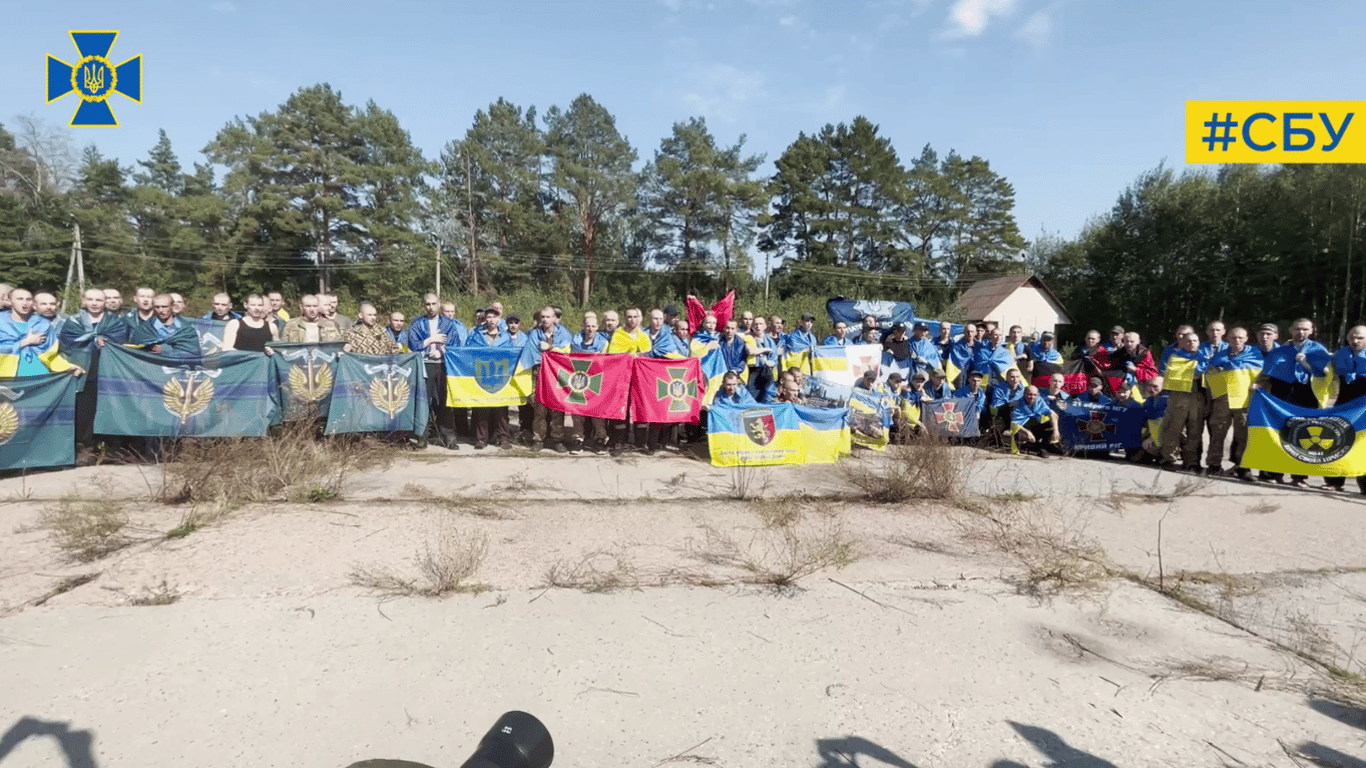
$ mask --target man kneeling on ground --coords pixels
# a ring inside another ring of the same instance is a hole
[[[1013,452],[1030,451],[1042,455],[1044,450],[1057,454],[1061,453],[1058,421],[1053,417],[1051,408],[1041,397],[1037,387],[1031,385],[1025,389],[1024,397],[1014,405],[1011,411],[1011,432]]]

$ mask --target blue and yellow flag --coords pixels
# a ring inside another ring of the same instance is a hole
[[[865,447],[881,450],[886,447],[890,440],[889,430],[892,423],[893,398],[885,391],[864,389],[856,387],[851,389],[851,395],[848,404],[853,442]]]
[[[703,406],[709,406],[721,387],[726,370],[725,360],[720,349],[713,349],[702,355],[700,362],[701,373],[706,382],[706,389],[702,401]]]
[[[37,467],[69,466],[75,463],[74,432],[74,400],[83,380],[68,373],[54,373],[40,376],[7,379],[0,382],[0,471]]]
[[[347,353],[336,361],[336,377],[325,432],[329,434],[352,432],[408,432],[420,436],[426,433],[429,413],[424,363],[421,355],[414,353],[378,356]]]
[[[1212,399],[1227,396],[1229,409],[1241,409],[1247,407],[1251,396],[1251,386],[1261,372],[1260,366],[1254,368],[1248,367],[1233,369],[1222,369],[1214,373],[1207,373],[1205,377]]]
[[[279,417],[278,391],[266,355],[249,352],[228,352],[217,355],[187,358],[171,358],[106,343],[102,353],[98,385],[99,406],[96,412],[94,429],[97,434],[160,437],[261,437]]]
[[[848,455],[851,451],[852,441],[849,423],[850,411],[846,408],[829,408],[801,405],[794,405],[800,424],[804,463],[835,463],[841,455]]]
[[[447,395],[446,402],[449,407],[500,407],[524,405],[535,389],[532,371],[519,365],[522,350],[510,347],[446,347],[445,362],[447,374]]]
[[[717,401],[710,407],[708,418],[708,433],[711,462],[714,466],[758,466],[803,463],[805,456],[801,423],[794,405],[785,402],[763,405],[732,405]]]
[[[1359,398],[1347,404],[1328,409],[1307,409],[1272,397],[1263,390],[1257,390],[1250,401],[1248,416],[1248,444],[1243,456],[1242,467],[1276,473],[1338,477],[1366,476],[1366,398]]]
[[[811,347],[811,375],[832,384],[851,387],[868,370],[879,371],[884,353],[880,344],[857,344],[841,346],[833,345]]]
[[[329,412],[338,356],[344,345],[343,341],[317,344],[272,342],[269,346],[274,353],[269,357],[278,386],[284,419],[290,421],[308,418],[326,418]]]

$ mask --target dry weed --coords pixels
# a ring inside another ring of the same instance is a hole
[[[769,470],[765,467],[743,466],[730,467],[730,485],[728,494],[729,498],[736,500],[747,500],[763,496],[769,487],[770,481]]]
[[[962,494],[970,459],[969,453],[957,449],[944,439],[930,436],[916,436],[901,444],[888,446],[881,469],[873,462],[850,458],[842,459],[838,465],[844,480],[860,491],[867,500],[880,503],[896,503],[917,500],[951,501]]]
[[[779,527],[764,527],[754,530],[745,542],[710,525],[702,525],[705,536],[703,546],[692,548],[691,556],[706,563],[737,569],[743,573],[741,582],[785,587],[794,585],[801,579],[827,567],[843,568],[858,559],[855,544],[846,534],[841,520],[832,517],[822,521],[810,521],[803,525],[793,523]]]
[[[641,575],[636,565],[621,553],[615,553],[604,550],[594,550],[584,554],[576,561],[561,560],[551,565],[547,570],[543,586],[561,588],[576,589],[592,593],[605,593],[638,587],[641,582]]]
[[[130,604],[136,606],[161,606],[173,604],[178,601],[181,595],[175,588],[169,585],[167,580],[163,579],[159,585],[146,589],[144,594],[131,599]]]
[[[1168,491],[1162,489],[1165,473],[1158,470],[1149,486],[1121,490],[1119,481],[1112,481],[1111,492],[1102,503],[1116,512],[1122,512],[1130,503],[1149,504],[1170,503],[1182,498],[1193,496],[1206,488],[1214,481],[1210,478],[1202,476],[1189,476],[1180,478],[1172,489]]]
[[[359,435],[318,436],[312,421],[288,422],[277,432],[265,438],[188,439],[179,441],[162,468],[162,486],[154,495],[158,501],[170,504],[197,503],[214,503],[225,509],[281,498],[298,502],[328,501],[339,496],[347,478],[352,472],[375,466],[386,466],[397,455],[398,449],[371,436]]]
[[[996,505],[986,514],[971,514],[959,517],[957,523],[963,536],[967,541],[986,545],[1015,561],[1024,571],[1018,582],[1021,591],[1032,595],[1048,595],[1071,589],[1093,587],[1113,574],[1100,544],[1086,535],[1086,511],[1083,507],[1068,512],[1066,502],[1044,500],[1037,502]]]
[[[488,536],[481,532],[463,532],[444,525],[437,533],[435,542],[427,541],[414,555],[413,562],[418,573],[418,578],[407,577],[389,567],[381,565],[354,565],[348,576],[351,583],[390,596],[418,595],[436,597],[455,592],[482,592],[488,588],[483,585],[473,584],[469,581],[483,564],[488,552]]]
[[[67,557],[77,562],[88,562],[102,558],[127,547],[150,538],[150,532],[131,525],[125,502],[116,499],[108,486],[97,482],[101,490],[100,498],[87,498],[73,493],[60,500],[55,508],[45,509],[40,515],[38,527],[49,531],[49,537],[57,548]]]
[[[403,496],[423,502],[423,512],[441,512],[465,514],[488,519],[504,519],[508,517],[501,506],[490,497],[483,498],[464,495],[459,493],[439,494],[420,484],[408,483],[402,488]],[[471,487],[467,485],[461,489]]]

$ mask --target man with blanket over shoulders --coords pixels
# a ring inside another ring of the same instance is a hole
[[[430,415],[428,432],[437,443],[449,449],[456,450],[458,434],[462,427],[468,428],[467,410],[449,408],[446,403],[447,396],[445,358],[446,347],[457,347],[465,345],[469,334],[463,323],[442,313],[442,302],[435,293],[426,293],[423,298],[424,314],[410,323],[405,335],[405,342],[408,349],[423,356]]]
[[[25,288],[13,288],[9,295],[11,306],[9,310],[0,311],[0,378],[44,375],[49,373],[71,370],[73,366],[59,355],[58,333],[48,320],[34,312],[34,300],[32,294]]]
[[[1339,385],[1336,405],[1345,405],[1366,395],[1366,326],[1355,326],[1348,331],[1346,345],[1337,350],[1332,359],[1332,368]],[[1325,477],[1325,484],[1330,491],[1341,491],[1345,486],[1345,477]],[[1366,494],[1366,476],[1357,476],[1356,481],[1361,494]]]
[[[1199,336],[1191,329],[1180,340],[1180,346],[1169,354],[1163,364],[1162,373],[1169,398],[1160,438],[1163,455],[1163,468],[1199,473],[1204,423],[1204,400],[1201,390],[1208,362],[1199,351]]]
[[[1325,347],[1312,339],[1315,324],[1307,318],[1300,318],[1291,325],[1291,341],[1264,354],[1263,369],[1271,396],[1305,408],[1316,409],[1321,406],[1313,385],[1326,376],[1326,369],[1332,357]],[[1300,488],[1308,488],[1307,476],[1291,475],[1291,485]]]
[[[101,289],[91,288],[84,293],[82,299],[83,309],[67,319],[58,332],[60,348],[67,359],[87,372],[87,377],[75,400],[76,442],[89,449],[95,447],[94,422],[97,403],[100,351],[107,343],[122,344],[128,340],[129,329],[124,319],[106,310],[106,297]]]
[[[520,365],[533,370],[532,380],[539,386],[542,357],[548,351],[569,352],[573,343],[573,336],[568,330],[558,323],[555,308],[547,305],[536,314],[538,325],[528,332]],[[555,451],[563,453],[569,450],[569,440],[565,434],[563,412],[548,408],[534,395],[528,399],[532,405],[531,428],[531,451],[538,451],[548,443]]]
[[[570,454],[577,454],[585,448],[598,455],[605,454],[608,440],[605,419],[574,414],[571,418],[573,433],[573,441],[570,447]],[[599,321],[596,313],[590,311],[583,313],[582,330],[571,338],[570,352],[576,354],[606,354],[608,341],[598,330]]]
[[[176,317],[172,309],[169,294],[159,294],[154,297],[154,316],[150,321],[134,326],[130,334],[129,344],[142,346],[150,352],[170,358],[199,357],[201,353],[198,333],[194,325],[188,321]]]
[[[1228,332],[1226,346],[1213,354],[1208,366],[1205,379],[1210,396],[1210,412],[1208,418],[1210,442],[1206,459],[1207,471],[1211,474],[1249,479],[1249,470],[1240,466],[1248,437],[1248,406],[1252,387],[1263,365],[1263,354],[1255,347],[1248,344],[1248,330],[1236,325]],[[1234,468],[1226,471],[1222,467],[1225,442],[1231,428],[1233,433],[1230,455]]]

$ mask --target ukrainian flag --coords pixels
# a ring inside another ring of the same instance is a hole
[[[883,349],[878,344],[859,344],[842,346],[833,345],[813,347],[809,349],[811,374],[829,383],[849,387],[862,375],[863,370],[870,368],[877,369],[881,366]]]
[[[848,409],[825,408],[812,406],[794,405],[799,420],[803,446],[805,463],[835,463],[839,457],[850,453],[852,441]]]
[[[711,462],[714,466],[759,466],[803,463],[805,455],[801,425],[795,406],[789,403],[779,403],[764,405],[739,405],[716,403],[709,410],[708,427]]]
[[[709,407],[721,387],[726,369],[724,357],[719,349],[714,349],[706,352],[701,357],[700,366],[701,372],[706,381],[706,390],[702,399],[702,405]]]
[[[1252,367],[1241,367],[1229,370],[1221,368],[1218,372],[1206,374],[1205,381],[1209,388],[1211,397],[1215,399],[1227,395],[1230,409],[1241,409],[1247,407],[1251,396],[1251,387],[1261,370],[1260,361],[1255,361]]]
[[[37,359],[52,373],[66,372],[73,367],[66,359],[59,354],[58,344],[54,342],[51,348],[38,354]],[[19,354],[0,354],[0,378],[13,378],[17,376],[20,359]],[[55,330],[48,332],[55,334]]]
[[[519,365],[522,350],[509,347],[446,347],[445,359],[447,378],[446,404],[450,407],[501,407],[525,404],[535,389],[531,370]]]
[[[1242,467],[1274,473],[1342,477],[1366,476],[1366,398],[1360,398],[1344,405],[1328,409],[1303,408],[1272,397],[1263,390],[1257,390],[1251,399],[1248,417],[1248,444],[1242,460]]]

